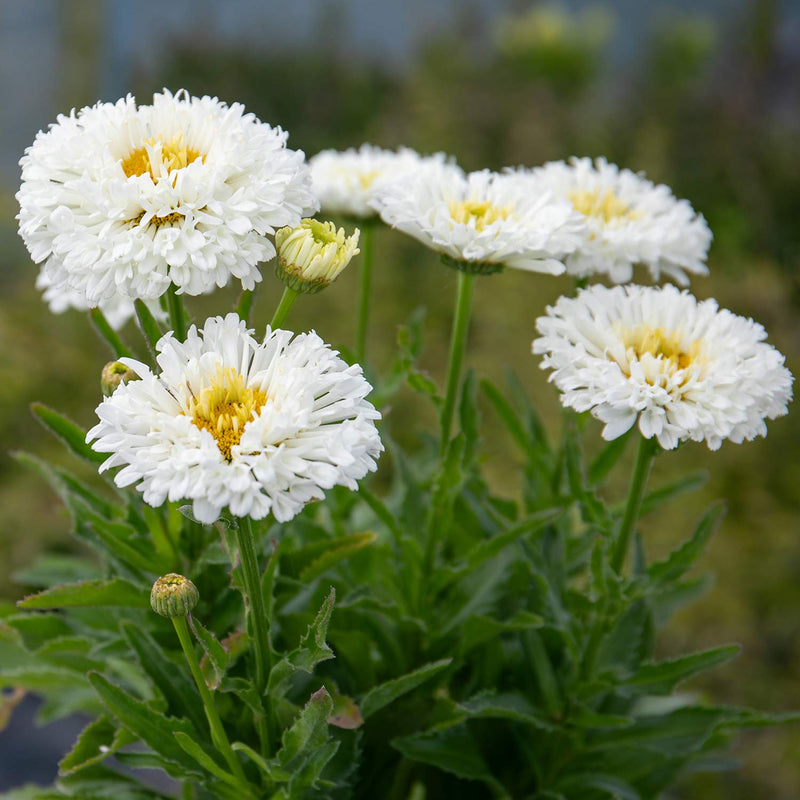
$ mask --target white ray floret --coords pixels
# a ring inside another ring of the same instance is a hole
[[[100,468],[123,467],[114,478],[119,487],[135,484],[147,503],[156,507],[168,501],[190,500],[197,520],[211,524],[226,507],[233,515],[261,519],[271,512],[278,521],[287,521],[335,485],[356,489],[357,481],[376,468],[376,459],[383,448],[374,422],[381,416],[365,398],[371,389],[358,365],[349,366],[313,332],[293,336],[290,331],[268,329],[260,344],[236,314],[208,319],[201,331],[192,326],[185,342],[178,342],[170,332],[157,343],[159,374],[133,359],[122,360],[141,378],[122,385],[96,408],[100,422],[86,435],[95,451],[112,454]]]
[[[665,274],[683,286],[689,283],[688,273],[707,275],[706,259],[712,236],[704,218],[685,200],[676,198],[667,186],[654,184],[641,175],[608,163],[605,159],[574,158],[569,162],[552,162],[531,170],[520,170],[512,174],[530,178],[531,190],[537,193],[545,190],[569,201],[585,220],[586,234],[580,246],[566,258],[567,272],[580,277],[601,274],[620,284],[632,280],[634,265],[646,265],[655,281]]]
[[[563,259],[581,244],[585,224],[570,203],[546,191],[535,193],[515,175],[502,175],[486,170],[466,174],[454,164],[428,165],[389,185],[376,194],[374,203],[384,221],[415,238],[470,271],[496,271],[506,266],[554,274],[564,272]]]
[[[88,306],[97,306],[118,296],[132,298],[157,298],[173,283],[181,293],[200,294],[239,278],[244,288],[252,288],[261,277],[256,264],[274,257],[274,245],[264,236],[282,226],[298,224],[302,216],[317,209],[303,153],[286,148],[286,133],[261,122],[239,104],[228,105],[210,97],[195,98],[182,91],[174,95],[167,91],[154,96],[152,105],[137,106],[132,95],[113,103],[101,103],[60,118],[47,132],[40,132],[21,160],[22,184],[18,193],[20,233],[53,296],[56,292],[77,293]]]
[[[371,201],[381,189],[426,164],[446,162],[446,156],[442,153],[424,156],[412,149],[403,147],[395,151],[384,149],[364,143],[359,149],[351,148],[344,151],[324,150],[309,159],[309,166],[311,171],[313,191],[319,200],[322,212],[326,214],[340,214],[362,219],[370,219],[378,215]]]
[[[780,352],[765,342],[766,332],[761,325],[720,308],[714,300],[697,301],[692,295],[669,285],[663,288],[631,286],[609,288],[597,285],[573,298],[562,297],[536,322],[540,337],[533,342],[533,352],[544,356],[542,368],[553,370],[550,378],[560,390],[562,403],[580,412],[589,411],[606,425],[602,436],[609,441],[628,431],[635,423],[645,438],[655,437],[663,449],[671,449],[684,440],[705,441],[710,449],[718,449],[725,438],[738,443],[767,434],[765,421],[785,414],[792,395],[792,377]]]

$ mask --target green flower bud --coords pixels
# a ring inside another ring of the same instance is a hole
[[[120,361],[114,361],[106,364],[103,369],[101,375],[101,389],[104,396],[111,396],[120,384],[126,383],[132,380],[138,380],[139,376],[132,370]]]
[[[195,607],[199,599],[199,594],[195,585],[187,578],[178,574],[171,573],[157,579],[153,585],[151,593],[151,606],[154,611],[163,616],[168,617],[187,616]]]
[[[324,288],[334,281],[355,255],[361,251],[357,248],[360,232],[357,228],[348,238],[342,228],[337,229],[332,222],[323,222],[313,219],[303,219],[297,228],[286,227],[278,230],[274,236],[278,258],[276,266],[276,274],[288,287],[297,292],[314,293]]]

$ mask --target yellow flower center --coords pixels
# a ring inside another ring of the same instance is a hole
[[[582,190],[569,192],[569,197],[576,211],[588,217],[600,218],[607,223],[617,220],[618,221],[635,218],[637,212],[633,211],[613,192],[609,190],[601,194],[599,190],[595,191]]]
[[[358,175],[358,179],[362,190],[368,190],[372,184],[379,175],[381,170],[372,170],[359,173]]]
[[[469,224],[473,221],[476,230],[480,232],[490,225],[499,220],[508,218],[512,210],[507,206],[498,207],[487,201],[450,201],[449,206],[451,218],[456,224]]]
[[[188,412],[194,425],[202,430],[207,430],[214,438],[221,453],[227,461],[231,461],[231,449],[239,444],[246,425],[268,400],[267,395],[259,389],[247,387],[243,376],[231,367],[219,367],[211,383],[196,396],[192,395]]]
[[[164,166],[169,174],[184,168],[198,159],[203,161],[205,156],[184,144],[181,133],[164,142],[160,137],[154,137],[145,141],[141,147],[137,148],[122,160],[122,169],[127,177],[138,176],[149,173],[154,182],[158,180]]]
[[[662,328],[653,328],[645,323],[622,331],[622,339],[625,346],[628,364],[622,366],[624,372],[630,375],[630,363],[635,360],[641,362],[647,353],[658,362],[658,374],[667,376],[704,362],[702,341],[697,340],[684,347],[681,334],[676,331],[667,331]],[[657,377],[645,369],[646,378],[651,385]],[[687,375],[681,383],[686,383]]]

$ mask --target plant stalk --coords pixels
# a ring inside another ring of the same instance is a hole
[[[440,451],[443,456],[450,441],[450,433],[461,374],[461,369],[465,352],[475,278],[476,274],[459,271],[456,307],[451,334],[451,342],[445,399],[441,414],[441,424],[442,434]]]
[[[273,330],[277,328],[281,327],[296,299],[299,293],[287,286],[286,285],[280,301],[271,321],[270,326]]]
[[[637,523],[648,479],[654,459],[660,448],[655,439],[648,439],[642,436],[639,442],[638,448],[624,513],[616,540],[613,546],[611,556],[611,565],[613,570],[619,574],[625,562],[632,533]]]
[[[203,677],[185,616],[175,616],[172,620],[191,672],[201,696],[205,712],[210,728],[213,742],[225,759],[235,777],[247,788],[247,794],[250,795],[250,790],[241,765],[231,746],[217,711],[213,697]]]

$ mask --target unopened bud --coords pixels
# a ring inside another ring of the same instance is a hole
[[[323,222],[313,219],[303,219],[297,228],[286,227],[278,230],[274,236],[278,258],[276,266],[276,275],[288,286],[296,292],[313,293],[324,288],[334,281],[355,255],[359,253],[358,244],[360,232],[357,228],[352,235],[347,237],[343,228],[337,229],[332,222]]]
[[[157,579],[153,585],[151,593],[151,606],[154,611],[163,616],[170,617],[187,616],[195,607],[199,599],[199,594],[195,585],[187,578],[178,574],[171,573]]]
[[[103,369],[101,375],[101,388],[104,396],[110,396],[121,384],[126,383],[132,380],[138,380],[139,376],[130,368],[120,361],[114,361],[106,364]]]

